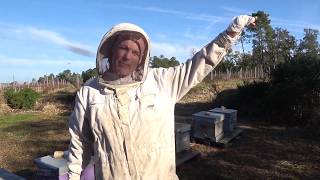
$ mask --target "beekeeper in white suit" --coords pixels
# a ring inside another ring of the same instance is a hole
[[[228,28],[194,55],[192,59],[179,66],[168,68],[149,68],[150,41],[146,33],[138,26],[127,23],[118,24],[103,36],[97,52],[96,63],[99,76],[95,79],[89,81],[78,91],[74,109],[69,122],[69,129],[71,136],[68,159],[69,179],[79,179],[82,171],[89,162],[92,155],[95,166],[95,179],[119,179],[123,180],[132,179],[150,180],[155,179],[166,180],[177,179],[175,159],[174,112],[175,103],[179,101],[190,89],[203,80],[205,76],[215,68],[241,33],[245,26],[255,23],[255,17],[243,15],[234,18]]]

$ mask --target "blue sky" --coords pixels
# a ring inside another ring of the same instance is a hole
[[[95,67],[95,53],[101,38],[112,25],[122,22],[131,22],[139,25],[149,34],[152,44],[151,56],[163,54],[168,57],[174,56],[182,62],[191,57],[191,48],[199,49],[227,27],[233,17],[242,14],[250,14],[259,10],[267,12],[270,16],[273,27],[280,27],[285,28],[298,39],[303,38],[303,28],[311,28],[320,30],[320,0],[281,0],[256,1],[250,0],[223,0],[218,1],[212,0],[188,0],[180,1],[164,0],[158,1],[144,0],[118,1],[94,0],[12,0],[8,1],[0,0],[0,82],[10,82],[14,79],[20,82],[30,81],[34,78],[52,73],[56,74],[66,69],[80,73],[85,70]],[[250,51],[250,46],[245,50]]]

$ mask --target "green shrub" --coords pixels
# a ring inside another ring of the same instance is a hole
[[[239,105],[238,105],[241,109],[242,113],[246,115],[255,115],[253,116],[263,115],[267,114],[266,109],[267,108],[269,103],[268,100],[268,94],[270,91],[270,83],[261,81],[263,82],[258,82],[244,83],[244,85],[238,87],[237,100]]]
[[[270,92],[268,100],[272,106],[269,107],[271,113],[275,120],[282,122],[290,126],[304,126],[309,124],[315,111],[320,105],[320,60],[316,58],[311,58],[304,57],[300,58],[297,58],[291,61],[284,63],[278,65],[271,73],[271,80],[270,82],[272,89]]]
[[[220,93],[217,97],[214,103],[215,106],[219,106],[224,105],[228,107],[237,108],[240,115],[260,116],[269,121],[275,124],[279,124],[289,126],[297,126],[301,127],[310,126],[315,126],[320,127],[320,119],[315,117],[320,108],[320,58],[300,57],[278,65],[275,69],[271,71],[269,82],[260,82],[246,83],[238,88],[236,91],[228,95],[224,92]]]
[[[40,96],[38,93],[33,90],[29,88],[21,89],[23,90],[15,91],[14,89],[10,88],[10,89],[5,90],[4,95],[8,105],[12,108],[17,109],[30,109],[33,107]]]
[[[234,108],[239,110],[239,114],[241,115],[248,116],[260,116],[265,114],[265,112],[267,105],[267,101],[266,101],[270,87],[270,84],[267,82],[246,82],[242,85],[238,86],[238,88],[236,89],[231,89],[225,90],[218,94],[215,100],[214,101],[214,106],[225,106],[229,108]]]
[[[217,107],[224,106],[228,108],[239,109],[239,103],[237,99],[238,99],[238,89],[226,89],[217,94],[213,101],[213,107]],[[239,113],[242,113],[244,111],[239,111]]]

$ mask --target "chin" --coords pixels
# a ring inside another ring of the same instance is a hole
[[[125,77],[131,74],[127,73],[120,73],[122,72],[118,73],[118,76],[121,78]]]

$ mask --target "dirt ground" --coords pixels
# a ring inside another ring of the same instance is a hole
[[[65,89],[61,91],[53,92],[44,95],[36,106],[34,110],[30,111],[19,110],[17,111],[10,110],[9,113],[0,115],[0,168],[3,168],[28,179],[34,179],[36,168],[33,162],[34,159],[43,156],[53,154],[54,151],[67,149],[69,143],[68,124],[68,117],[73,105],[74,93],[74,89]]]
[[[233,141],[231,146],[226,148],[210,147],[199,144],[193,144],[191,149],[201,153],[201,156],[183,164],[177,168],[177,173],[180,179],[184,180],[231,179],[320,179],[320,137],[311,137],[305,129],[280,127],[274,126],[249,117],[238,117],[238,126],[243,128],[243,132],[238,138]],[[236,88],[241,82],[234,81],[225,83],[218,82],[214,84],[210,83],[205,84],[203,83],[198,87],[190,91],[175,107],[176,122],[192,123],[190,116],[194,113],[205,110],[213,109],[212,101],[215,97],[215,95],[225,89],[229,89]]]
[[[278,127],[245,117],[238,117],[238,123],[244,130],[241,136],[233,142],[232,146],[225,148],[211,147],[199,144],[192,144],[192,149],[201,153],[201,156],[183,164],[177,168],[177,173],[180,179],[184,180],[195,179],[199,180],[204,179],[316,179],[320,179],[320,137],[306,137],[304,129],[292,128]],[[69,135],[67,131],[67,125],[68,117],[72,108],[72,101],[74,94],[66,92],[58,92],[44,97],[42,105],[38,110],[25,117],[30,120],[23,120],[7,125],[1,125],[1,121],[4,120],[4,115],[0,115],[0,168],[4,168],[28,179],[34,179],[34,173],[36,169],[32,159],[46,155],[51,154],[56,150],[65,150],[69,142]],[[206,110],[214,108],[211,102],[215,95],[217,88],[209,84],[200,85],[204,87],[194,89],[177,104],[175,110],[177,122],[191,122],[190,115],[201,110]],[[228,85],[228,89],[236,85]]]
[[[303,137],[301,130],[297,129],[287,129],[279,127],[273,127],[269,125],[254,124],[250,122],[246,124],[245,120],[240,120],[241,126],[244,130],[240,138],[235,140],[230,147],[224,148],[210,147],[198,144],[192,145],[192,149],[201,153],[201,157],[186,163],[182,165],[177,169],[177,173],[180,179],[254,179],[320,179],[320,145],[319,140],[313,140]]]
[[[51,154],[56,150],[64,150],[67,148],[69,141],[69,136],[67,132],[67,117],[65,116],[45,117],[36,115],[36,119],[25,122],[22,122],[16,125],[10,126],[5,128],[1,128],[0,137],[1,150],[0,151],[0,163],[1,167],[29,179],[33,179],[35,168],[33,161],[36,158]]]

